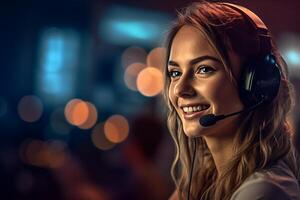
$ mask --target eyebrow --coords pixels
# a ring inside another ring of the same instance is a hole
[[[205,60],[212,60],[218,62],[222,64],[222,62],[217,58],[212,56],[206,55],[205,56],[201,56],[193,59],[188,63],[191,65],[193,65],[197,63],[201,62]],[[170,60],[168,61],[168,65],[179,67],[179,64],[177,62]]]

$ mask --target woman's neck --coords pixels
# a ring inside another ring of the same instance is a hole
[[[213,137],[205,136],[204,138],[211,153],[215,163],[217,171],[218,171],[218,178],[223,171],[224,167],[232,157],[233,155],[233,137],[228,137],[220,139],[220,137]]]

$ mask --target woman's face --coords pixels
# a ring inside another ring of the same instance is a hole
[[[235,134],[238,124],[239,116],[233,116],[217,122],[216,124],[208,127],[204,127],[200,125],[199,120],[201,116],[212,113],[216,115],[232,113],[243,109],[243,105],[240,100],[238,94],[238,90],[231,80],[223,65],[219,56],[209,43],[207,39],[199,29],[185,25],[178,32],[174,38],[171,46],[168,64],[168,74],[171,80],[169,87],[169,98],[177,113],[182,123],[185,134],[190,137],[205,136],[216,136],[221,137]],[[231,64],[230,68],[234,76],[238,77],[240,72],[239,59],[233,52],[229,52]]]

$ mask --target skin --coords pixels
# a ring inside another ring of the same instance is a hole
[[[171,82],[169,86],[169,98],[177,113],[182,122],[184,133],[189,137],[203,137],[207,143],[208,147],[211,152],[219,174],[221,173],[223,164],[227,162],[232,156],[233,139],[237,131],[239,124],[239,115],[233,116],[217,122],[216,124],[208,127],[204,127],[200,125],[199,120],[201,116],[212,113],[216,115],[232,113],[243,109],[244,107],[239,97],[237,88],[230,78],[223,65],[221,59],[204,34],[198,29],[192,26],[184,25],[175,36],[172,42],[168,64],[168,73],[171,78]],[[186,105],[194,105],[207,104],[211,106],[206,110],[189,119],[188,120],[181,106]],[[233,52],[229,52],[231,64],[230,68],[234,76],[238,77],[240,73],[240,62],[237,55]]]

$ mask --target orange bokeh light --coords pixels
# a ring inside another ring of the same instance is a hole
[[[118,143],[122,142],[128,137],[129,131],[129,126],[128,122],[125,117],[124,117],[121,115],[114,115],[107,119],[107,120],[104,125],[104,131],[106,138],[110,141],[114,143]]]
[[[88,116],[86,120],[83,124],[79,125],[79,128],[84,129],[88,129],[94,126],[97,120],[98,116],[97,110],[95,106],[91,103],[89,102],[85,102],[88,107]]]
[[[150,67],[154,67],[162,71],[165,67],[166,63],[166,48],[161,47],[157,47],[157,48],[152,49],[149,53],[147,57],[147,66]]]
[[[89,114],[89,108],[86,102],[82,101],[78,103],[74,106],[74,108],[72,114],[72,121],[74,125],[79,126],[86,122],[88,118]]]
[[[44,150],[44,157],[46,157],[46,166],[50,168],[58,168],[64,165],[68,155],[66,151],[66,145],[62,141],[54,140],[55,141],[48,142],[46,147]]]
[[[18,111],[20,118],[27,122],[34,122],[38,120],[41,116],[43,111],[43,105],[41,101],[37,96],[31,95],[27,95],[20,99],[18,106]]]
[[[82,125],[88,120],[90,112],[89,107],[90,105],[86,102],[79,99],[71,99],[67,104],[65,108],[65,116],[68,122],[73,125],[77,126],[81,126]]]
[[[138,74],[137,83],[137,87],[139,92],[145,96],[154,96],[158,94],[162,91],[163,87],[163,76],[161,71],[156,68],[150,67],[148,67],[144,69]]]
[[[72,119],[73,114],[72,114],[74,110],[75,106],[76,105],[82,101],[83,100],[77,99],[73,99],[69,101],[65,107],[65,112],[64,110],[65,116],[67,120],[70,124],[73,124],[73,117]]]
[[[134,91],[137,91],[137,85],[136,80],[137,82],[137,77],[140,71],[142,71],[145,67],[146,69],[146,65],[141,63],[134,63],[130,65],[126,68],[124,75],[124,79],[126,86],[130,89]]]
[[[137,62],[142,63],[146,63],[147,53],[144,49],[139,47],[133,46],[128,48],[123,52],[122,57],[122,65],[125,69],[126,68],[130,65]]]
[[[63,165],[66,158],[65,148],[65,144],[61,141],[57,141],[45,142],[41,140],[37,140],[29,139],[24,141],[23,141],[20,148],[20,156],[23,162],[32,165],[40,167],[44,167],[55,168],[59,167]]]
[[[103,124],[97,124],[93,129],[92,131],[91,138],[94,145],[96,147],[99,149],[104,150],[108,150],[114,147],[115,144],[109,141],[106,137],[104,133],[104,129]]]
[[[38,153],[41,152],[44,147],[44,143],[40,140],[35,140],[29,139],[24,141],[23,141],[20,148],[20,154],[21,158],[23,161],[25,163],[37,166],[42,166],[43,164],[39,158]]]

